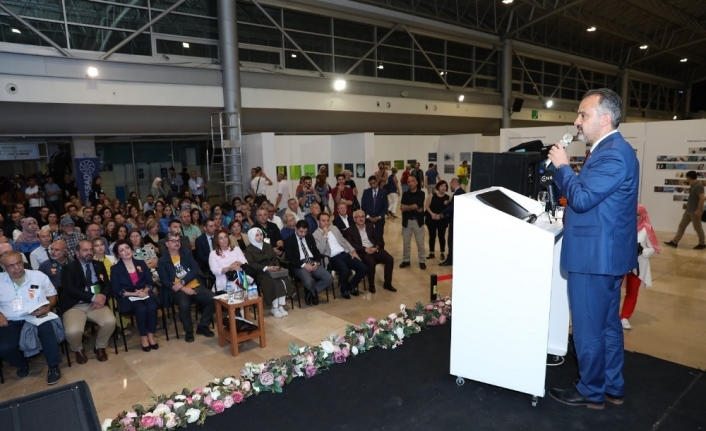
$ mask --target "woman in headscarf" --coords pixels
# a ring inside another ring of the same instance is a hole
[[[256,281],[263,295],[263,300],[265,304],[271,304],[273,317],[280,318],[289,315],[285,309],[286,297],[288,291],[292,292],[292,282],[287,275],[280,278],[274,278],[269,275],[281,269],[279,260],[270,244],[264,242],[264,236],[262,230],[258,228],[253,228],[248,231],[248,236],[250,244],[245,251],[245,256],[249,266],[253,269],[256,276]]]
[[[638,254],[638,268],[626,274],[625,279],[626,293],[620,315],[621,322],[623,329],[630,330],[631,326],[628,319],[632,316],[636,305],[639,289],[652,285],[651,271],[649,259],[655,252],[660,254],[661,250],[645,207],[642,205],[638,204],[637,209],[637,228],[638,232],[637,236],[638,242],[642,249],[640,254]]]
[[[15,240],[14,250],[27,255],[28,256],[35,249],[40,246],[40,241],[37,236],[38,224],[35,218],[31,217],[26,217],[21,220],[22,232]]]
[[[159,196],[166,196],[166,192],[165,191],[162,187],[162,180],[160,177],[156,177],[153,182],[150,190],[150,194],[152,194],[155,200],[157,200]]]

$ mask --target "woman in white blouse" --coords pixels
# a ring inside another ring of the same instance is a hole
[[[216,286],[216,291],[224,291],[226,287],[226,272],[233,270],[237,271],[241,269],[241,265],[247,263],[245,256],[239,247],[231,245],[228,234],[222,231],[217,234],[217,239],[209,256],[209,266],[212,272],[215,276]]]

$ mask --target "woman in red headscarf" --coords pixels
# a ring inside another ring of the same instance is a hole
[[[626,292],[620,316],[623,329],[630,330],[631,326],[628,319],[632,316],[635,308],[640,287],[651,286],[652,284],[651,273],[649,259],[655,252],[660,254],[661,250],[645,207],[642,205],[638,204],[637,209],[637,217],[638,243],[642,247],[642,251],[638,256],[638,269],[628,273],[625,278]]]

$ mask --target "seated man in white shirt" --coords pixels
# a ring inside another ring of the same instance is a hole
[[[305,215],[300,208],[298,200],[295,198],[290,198],[287,202],[287,206],[286,213],[291,213],[295,217],[296,221],[304,220]]]
[[[13,251],[7,251],[0,258],[0,262],[7,273],[0,273],[0,358],[17,368],[17,378],[26,379],[30,373],[29,363],[20,349],[20,338],[26,319],[46,315],[57,304],[57,292],[47,276],[38,271],[30,270],[25,270],[21,254]],[[59,365],[62,361],[52,321],[46,321],[37,326],[37,334],[48,366],[47,385],[53,385],[60,381],[61,377]]]
[[[268,221],[272,222],[273,223],[281,230],[283,227],[283,223],[282,219],[278,216],[276,214],[276,208],[271,202],[268,206]]]
[[[351,295],[358,296],[359,294],[358,284],[367,275],[367,267],[362,261],[353,247],[345,240],[337,227],[330,225],[330,215],[321,212],[318,216],[318,223],[319,227],[313,234],[317,247],[322,255],[328,256],[331,268],[339,273],[339,283],[341,287],[341,295],[346,299],[351,299]],[[356,272],[353,278],[349,280],[351,270]]]
[[[38,270],[40,264],[45,261],[50,259],[49,248],[52,242],[52,234],[47,225],[45,228],[40,229],[37,235],[40,241],[40,246],[30,253],[30,261],[31,269]]]
[[[348,205],[344,203],[339,203],[337,206],[338,214],[333,220],[333,225],[338,228],[339,232],[343,232],[347,229],[354,224],[352,217],[348,213]]]

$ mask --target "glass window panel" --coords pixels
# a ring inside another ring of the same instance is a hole
[[[560,65],[544,61],[544,71],[546,74],[561,75],[562,73],[562,66]],[[564,74],[567,70],[563,70]],[[570,66],[566,66],[567,68]]]
[[[289,31],[288,33],[292,38],[304,51],[330,54],[332,53],[331,40],[330,36],[323,36],[293,31]],[[288,40],[285,40],[285,48],[296,49]]]
[[[489,62],[482,66],[478,72],[479,75],[483,75],[487,77],[492,77],[494,78],[498,76],[498,66],[493,63]],[[481,64],[477,62],[477,66]]]
[[[206,58],[217,59],[218,57],[218,49],[217,45],[204,44],[189,42],[185,48],[183,41],[178,41],[159,39],[159,37],[156,41],[157,54],[177,55]]]
[[[462,44],[454,42],[447,41],[447,55],[452,56],[469,59],[473,58],[474,51],[474,47],[470,45]],[[485,58],[479,59],[481,62]]]
[[[525,79],[524,74],[524,70],[520,68],[514,67],[513,66],[512,73],[512,79],[515,80],[522,81]]]
[[[413,41],[406,32],[402,31],[396,31],[387,38],[383,43],[384,45],[400,47],[409,49],[413,48]],[[383,27],[378,27],[377,32],[378,38],[381,38],[390,30]]]
[[[431,61],[439,70],[445,70],[444,61],[444,56],[440,55],[434,54],[427,52],[427,55]],[[414,54],[415,62],[415,66],[431,67],[430,63],[420,51],[415,50]]]
[[[575,89],[571,89],[563,88],[560,92],[560,98],[565,99],[572,100],[576,100],[578,99],[577,95],[577,91]]]
[[[3,5],[4,5],[17,14],[23,17],[31,17],[64,21],[63,10],[61,0],[35,0],[29,5],[27,0],[2,0]]]
[[[154,163],[167,162],[171,164],[172,160],[171,147],[171,141],[161,142],[140,142],[136,141],[133,143],[135,151],[135,163]],[[153,178],[149,178],[150,182],[154,179]]]
[[[375,77],[375,63],[371,61],[364,60],[350,73],[354,75]],[[335,67],[335,73],[343,74],[347,72],[350,67],[358,61],[358,60],[354,58],[334,57]]]
[[[215,1],[193,0],[188,0],[174,11],[176,12],[217,18],[217,4]],[[173,5],[177,0],[151,0],[151,5],[153,9],[165,10]],[[126,2],[130,0],[119,0],[122,2]],[[152,17],[156,16],[154,13]]]
[[[239,43],[246,43],[250,44],[282,48],[282,34],[278,29],[271,27],[267,27],[245,24],[238,24],[238,39]]]
[[[245,62],[264,63],[262,64],[281,65],[280,52],[275,52],[255,50],[256,49],[239,48],[239,60]]]
[[[475,84],[474,88],[487,88],[497,90],[497,80],[492,79],[488,79],[476,78],[475,80]]]
[[[470,60],[461,59],[453,57],[447,57],[446,62],[447,60],[446,69],[450,71],[465,72],[474,72],[473,62]]]
[[[375,45],[371,43],[336,38],[334,42],[334,53],[337,55],[353,57],[357,57],[360,58]],[[374,53],[370,54],[369,58],[374,58]]]
[[[518,83],[513,83],[512,86],[512,91],[514,92],[518,92],[522,93],[522,84]]]
[[[384,68],[382,69],[376,69],[377,75],[380,78],[396,79],[401,80],[412,81],[412,69],[410,65],[402,65],[390,63],[379,63],[377,64],[382,64]]]
[[[369,25],[334,19],[334,34],[335,36],[366,41],[371,42],[375,42],[375,27]],[[381,37],[387,32],[378,35]]]
[[[408,65],[411,64],[412,58],[412,51],[404,49],[390,47],[381,45],[377,49],[377,60],[384,62],[394,62]]]
[[[286,68],[315,71],[316,70],[306,58],[297,51],[286,50],[285,55],[285,66]],[[307,53],[308,56],[325,72],[332,72],[332,58],[330,55],[326,55]],[[296,54],[296,57],[292,57],[292,54]]]
[[[200,18],[189,16],[169,14],[156,24],[152,28],[154,32],[168,34],[218,40],[218,24],[217,20],[206,18]]]
[[[5,42],[29,45],[46,46],[51,46],[33,32],[23,26],[20,22],[9,16],[0,16],[0,42]],[[67,48],[64,24],[51,22],[37,21],[26,19],[29,23],[63,48]],[[19,34],[12,31],[13,29],[20,30]]]
[[[272,23],[255,5],[237,2],[236,4],[237,10],[237,21],[263,25],[272,26]],[[273,18],[278,24],[281,24],[281,9],[269,7],[262,5],[267,14]]]
[[[462,73],[450,72],[446,74],[445,73],[444,77],[449,85],[456,86],[461,86],[465,84],[465,83],[471,75]],[[472,81],[469,85],[472,85]]]
[[[75,49],[91,51],[99,51],[103,52],[108,50],[122,41],[133,33],[123,31],[102,29],[98,28],[69,25],[69,36],[71,49]],[[152,55],[151,48],[151,39],[149,34],[141,34],[117,51],[118,53],[140,55]]]
[[[424,51],[431,53],[444,54],[444,40],[420,35],[415,35],[415,38]]]
[[[424,82],[436,84],[443,84],[443,82],[436,72],[432,69],[419,67],[415,67],[414,72],[414,82]]]
[[[530,71],[542,71],[543,61],[528,57],[524,57],[523,60],[525,68]]]
[[[284,28],[287,29],[304,31],[327,35],[331,35],[331,19],[327,17],[315,15],[288,10],[284,10]]]
[[[137,30],[149,21],[147,9],[143,9],[124,7],[101,3],[92,2],[85,0],[72,0],[67,9],[67,18],[68,22],[78,24],[85,24],[106,27]]]

